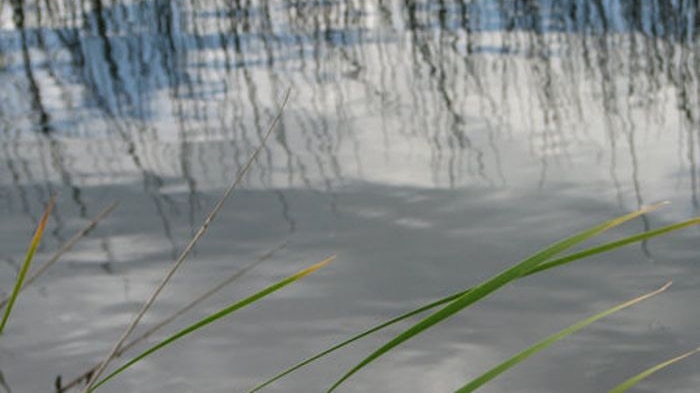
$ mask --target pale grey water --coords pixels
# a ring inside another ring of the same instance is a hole
[[[695,2],[551,1],[506,2],[292,1],[59,1],[3,1],[0,10],[0,201],[1,212],[0,291],[9,292],[33,228],[50,195],[58,193],[58,203],[35,263],[40,263],[110,201],[121,202],[117,210],[19,299],[6,333],[0,339],[0,372],[11,392],[50,392],[57,374],[68,381],[102,357],[258,143],[287,88],[293,89],[280,126],[248,177],[144,322],[152,325],[239,268],[283,244],[274,256],[170,327],[168,333],[330,254],[339,254],[335,264],[281,292],[158,353],[100,389],[106,392],[241,392],[292,363],[390,317],[478,282],[561,237],[651,202],[668,199],[672,205],[610,234],[608,239],[696,216],[699,212],[700,50],[697,28],[700,16]],[[598,323],[516,367],[482,391],[487,392],[600,392],[654,363],[700,345],[698,229],[691,229],[522,281],[408,343],[348,381],[342,392],[450,392],[511,354],[585,316],[674,280],[669,292]],[[320,392],[365,355],[399,331],[396,327],[363,341],[269,388],[271,392]],[[695,392],[700,382],[697,358],[688,360],[640,384],[639,392]]]

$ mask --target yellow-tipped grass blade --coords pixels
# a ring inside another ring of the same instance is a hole
[[[171,344],[179,339],[243,308],[302,278],[307,276],[332,262],[336,256],[331,256],[322,261],[304,269],[244,299],[234,303],[192,324],[151,347],[96,383],[88,392],[92,392],[111,379],[143,359],[157,351]]]
[[[21,289],[37,248],[43,236],[48,219],[55,203],[55,196],[52,196],[42,216],[36,229],[17,278],[15,285],[6,306],[0,326],[0,335],[3,332],[8,320],[13,307],[17,299],[20,289]]]

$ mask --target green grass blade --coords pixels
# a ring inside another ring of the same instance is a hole
[[[658,364],[630,378],[611,390],[610,393],[621,393],[626,391],[648,377],[661,370],[669,366],[687,358],[699,352],[700,352],[700,347]]]
[[[1,322],[0,323],[0,334],[2,334],[20,290],[22,288],[24,281],[37,248],[42,238],[49,216],[55,203],[55,196],[50,199],[50,200],[42,216],[36,229],[22,265],[7,305]]]
[[[414,316],[452,301],[470,291],[472,288],[453,294],[400,315],[390,320],[375,326],[356,335],[317,354],[303,360],[293,365],[251,389],[246,393],[254,393],[279,380],[299,369],[348,345],[378,331]],[[615,249],[626,245],[656,237],[669,232],[682,229],[690,226],[700,224],[700,217],[679,223],[670,225],[654,230],[635,235],[594,247],[589,248],[567,256],[545,262],[528,272],[525,276],[537,273],[587,257]]]
[[[609,251],[636,242],[645,240],[688,227],[700,224],[700,216],[692,219],[635,235],[594,247],[583,250],[558,259],[545,262],[539,265],[532,270],[527,275],[533,274],[559,266],[573,261]]]
[[[666,290],[671,285],[670,281],[659,289],[617,305],[602,312],[580,321],[550,336],[536,344],[524,350],[502,363],[491,369],[456,391],[455,393],[469,393],[474,391],[504,372],[538,352],[543,350],[558,341],[578,331],[596,321],[640,302],[658,294]]]
[[[372,353],[344,375],[329,388],[328,393],[333,391],[351,376],[378,358],[404,342],[490,295],[498,289],[528,273],[532,269],[556,255],[588,239],[636,217],[658,208],[662,204],[656,204],[603,223],[558,242],[551,246],[527,258],[519,263],[476,286],[470,291],[450,302],[443,308],[418,322]]]
[[[148,356],[181,338],[208,325],[213,322],[249,305],[278,290],[308,275],[325,266],[334,260],[336,256],[332,256],[324,260],[292,275],[240,301],[234,303],[204,318],[172,335],[132,359],[94,385],[88,392],[92,392],[105,383],[114,377],[120,374],[130,367]]]
[[[298,363],[292,366],[248,391],[247,393],[254,393],[273,383],[299,369],[364,337],[406,319],[454,300],[463,295],[466,291],[462,291],[444,298],[401,315],[381,324],[360,333],[350,338]]]

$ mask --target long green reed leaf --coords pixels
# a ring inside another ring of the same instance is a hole
[[[622,310],[665,291],[671,285],[670,281],[660,288],[651,292],[617,305],[602,312],[580,321],[554,334],[522,351],[473,380],[469,383],[456,391],[455,393],[469,393],[474,391],[498,376],[536,353],[541,351],[558,341],[580,330],[594,322],[602,318]]]
[[[689,357],[699,352],[700,352],[700,347],[697,348],[651,367],[627,380],[613,388],[609,393],[622,393],[636,385],[643,380],[657,372],[665,368]]]
[[[42,238],[49,216],[55,203],[55,196],[52,196],[42,216],[36,229],[22,265],[7,305],[1,322],[0,323],[0,335],[3,332],[17,298],[20,290],[22,287],[31,263],[37,248]]]
[[[327,390],[328,393],[332,392],[345,381],[361,369],[399,345],[404,342],[488,296],[500,288],[526,274],[534,268],[558,254],[586,240],[634,218],[658,208],[663,204],[656,204],[603,223],[558,242],[551,246],[527,258],[519,263],[476,286],[470,291],[452,301],[440,310],[430,315],[412,326],[369,355],[344,375]]]
[[[210,324],[234,312],[258,301],[264,297],[308,275],[327,265],[335,259],[335,255],[304,269],[240,301],[234,303],[194,323],[170,336],[132,359],[98,382],[87,391],[92,392],[111,379],[148,356],[181,338]]]
[[[295,364],[252,388],[246,393],[255,393],[301,368],[307,365],[373,333],[434,308],[444,305],[469,292],[473,288],[452,294],[398,316],[364,331],[346,340]],[[693,219],[670,225],[650,231],[630,236],[622,239],[586,249],[563,257],[545,262],[528,272],[525,276],[541,272],[587,257],[605,252],[637,242],[650,239],[672,231],[679,230],[694,225],[700,224],[700,218]]]

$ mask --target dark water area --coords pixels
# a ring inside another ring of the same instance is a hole
[[[339,254],[334,264],[252,307],[217,323],[156,354],[99,390],[106,392],[243,392],[294,362],[402,312],[477,283],[562,237],[650,203],[668,199],[672,205],[605,235],[607,240],[690,218],[700,214],[700,13],[695,1],[148,1],[2,0],[0,12],[0,293],[9,294],[35,225],[51,195],[59,197],[35,263],[41,263],[111,201],[119,201],[117,210],[21,296],[0,342],[0,392],[52,392],[58,374],[67,382],[101,359],[258,145],[288,88],[292,94],[278,127],[243,183],[136,332],[143,331],[239,269],[273,250],[274,254],[238,280],[152,338],[151,342],[330,254]],[[521,349],[578,320],[673,280],[673,286],[664,294],[597,323],[523,363],[484,388],[484,392],[603,392],[644,368],[700,345],[698,229],[693,228],[521,281],[397,349],[351,379],[342,392],[450,392]],[[270,387],[269,392],[320,392],[401,328],[390,328]],[[639,392],[697,392],[699,358],[691,358],[639,384]]]

